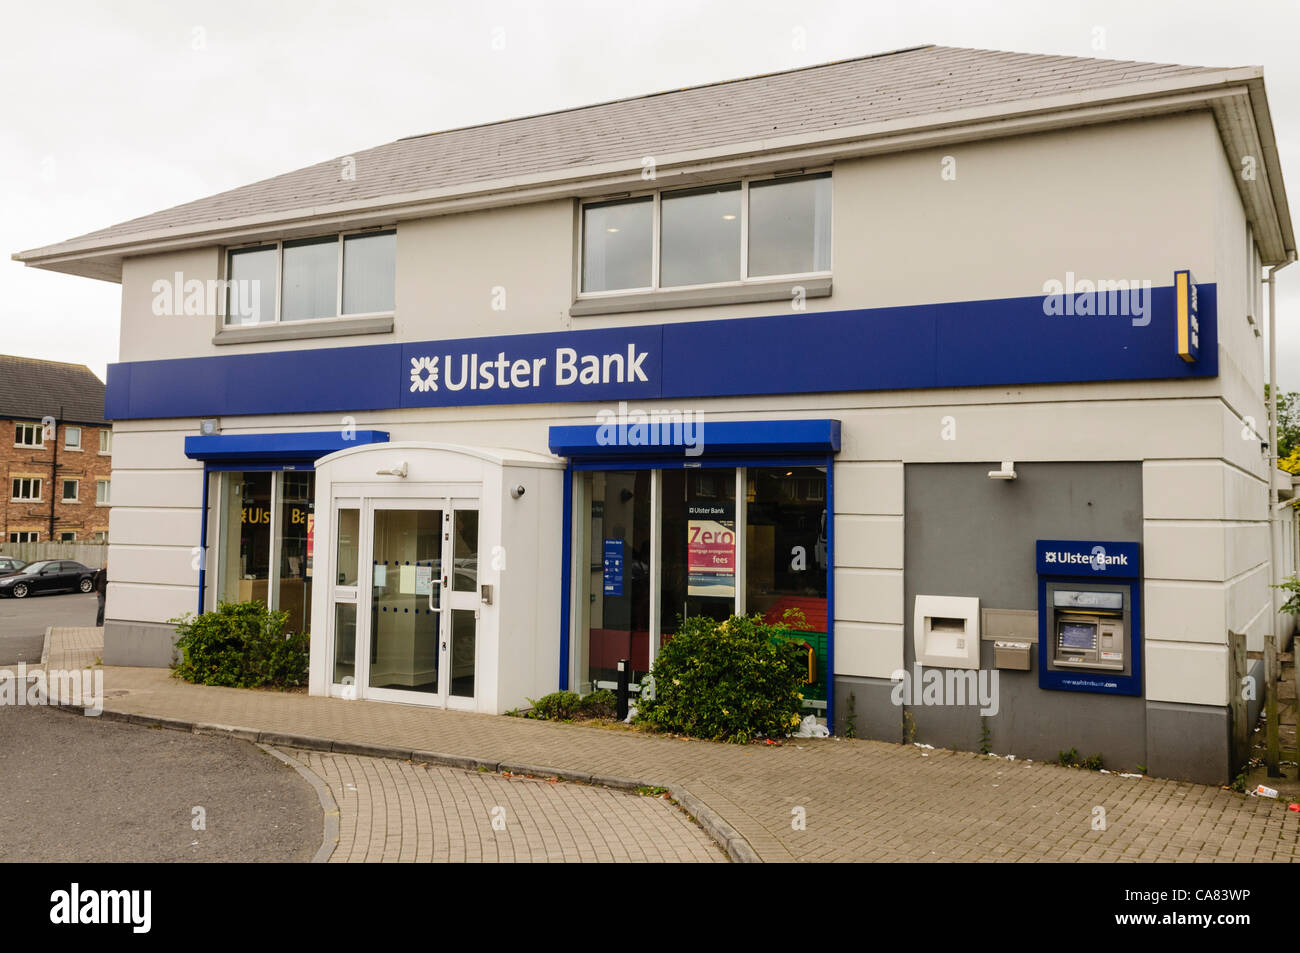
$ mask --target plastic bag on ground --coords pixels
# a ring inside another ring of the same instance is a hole
[[[791,737],[800,738],[822,738],[829,737],[830,733],[827,727],[818,723],[815,715],[807,715],[803,719],[797,731],[792,734]]]

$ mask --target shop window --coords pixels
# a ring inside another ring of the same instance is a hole
[[[828,548],[827,469],[823,466],[766,466],[742,470],[744,494],[737,500],[738,470],[732,467],[579,472],[575,484],[576,499],[585,509],[586,530],[574,540],[579,565],[589,566],[580,590],[575,661],[576,681],[582,692],[616,683],[618,659],[632,660],[632,683],[637,685],[653,659],[654,648],[671,639],[686,617],[704,616],[721,621],[735,614],[757,614],[786,631],[782,636],[807,647],[812,680],[804,696],[815,709],[824,698],[827,657],[829,552]],[[658,526],[651,519],[651,500],[658,494]],[[657,621],[651,624],[649,606],[657,606]],[[657,538],[657,559],[650,545]]]
[[[232,326],[304,321],[337,317],[392,313],[395,305],[395,231],[385,231],[297,240],[229,250],[227,261],[228,284],[225,325]]]
[[[665,635],[674,632],[683,617],[702,615],[723,621],[736,612],[736,526],[735,469],[661,470],[662,492],[661,624]]]
[[[273,474],[267,471],[225,473],[222,500],[223,534],[221,560],[223,569],[218,601],[239,602],[260,601],[269,605],[271,518],[271,486]]]
[[[582,236],[581,293],[586,295],[734,284],[798,275],[829,275],[831,267],[831,174],[827,172],[777,178],[756,179],[583,204],[581,220]]]
[[[791,624],[790,628],[825,633],[827,615],[827,549],[825,491],[826,469],[819,467],[750,468],[747,472],[745,611],[760,614],[770,623],[782,623],[787,610],[802,616],[805,622]]]
[[[278,526],[275,541],[279,570],[276,609],[289,612],[287,631],[306,632],[310,626],[312,581],[314,554],[314,474],[309,472],[286,472],[279,475],[281,479]]]
[[[38,423],[16,423],[15,428],[15,447],[43,448],[43,427]]]
[[[651,471],[607,471],[583,474],[588,516],[586,547],[588,598],[584,607],[586,639],[582,640],[578,662],[579,677],[586,679],[584,690],[617,686],[619,659],[629,659],[632,669],[632,680],[637,683],[650,664],[650,603]]]
[[[81,450],[81,439],[82,431],[80,427],[72,426],[65,427],[65,449],[75,451]]]
[[[741,205],[743,197],[739,183],[720,186],[663,193],[661,203],[661,263],[660,286],[667,287],[718,283],[738,280],[741,275]]]

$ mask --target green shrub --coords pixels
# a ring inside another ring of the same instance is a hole
[[[561,691],[549,694],[539,699],[529,699],[532,709],[524,713],[525,717],[542,720],[569,721],[582,718],[613,718],[616,710],[616,697],[612,691],[600,689],[582,697],[572,691]]]
[[[661,648],[652,668],[653,696],[639,699],[637,720],[662,730],[708,739],[747,743],[758,737],[781,738],[796,730],[800,722],[801,693],[807,673],[806,651],[796,643],[773,637],[786,625],[768,625],[758,616],[734,616],[721,623],[706,617],[685,618],[676,635]]]
[[[307,634],[285,633],[289,612],[270,612],[263,602],[235,603],[222,602],[216,611],[170,620],[177,625],[178,638],[176,644],[181,659],[173,669],[177,676],[191,683],[235,687],[289,687],[305,684],[308,672],[309,638]]]

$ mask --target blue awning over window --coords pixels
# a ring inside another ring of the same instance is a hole
[[[185,438],[184,450],[187,457],[215,465],[247,464],[252,465],[309,465],[331,453],[359,445],[388,442],[388,432],[369,430],[350,431],[333,430],[329,431],[258,434],[225,434],[189,436]]]
[[[586,459],[643,458],[683,453],[687,448],[698,447],[701,457],[831,454],[840,450],[840,420],[818,419],[698,422],[693,426],[670,422],[642,420],[633,414],[600,425],[552,426],[549,431],[549,446],[552,453],[569,458]]]

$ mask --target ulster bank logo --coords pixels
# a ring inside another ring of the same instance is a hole
[[[437,359],[426,356],[411,359],[410,382],[410,392],[424,392],[438,390],[438,381],[439,372]]]

